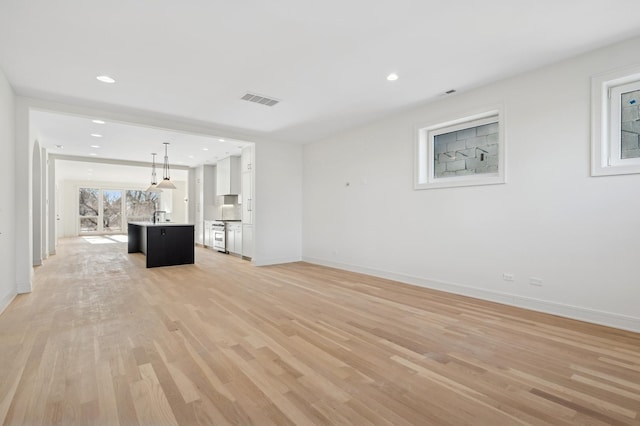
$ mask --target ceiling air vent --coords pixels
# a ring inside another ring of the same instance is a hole
[[[248,92],[240,99],[272,107],[273,106],[279,103],[280,101],[275,99],[266,97],[251,93]]]

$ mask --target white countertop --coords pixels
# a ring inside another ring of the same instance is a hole
[[[138,226],[153,227],[157,227],[178,226],[193,226],[195,225],[187,223],[165,222],[160,222],[156,223],[150,222],[127,222],[130,224]]]

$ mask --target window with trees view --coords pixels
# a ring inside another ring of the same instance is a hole
[[[126,216],[128,221],[146,221],[151,220],[154,212],[159,202],[159,194],[149,192],[134,190],[128,190],[126,193]]]
[[[94,232],[98,230],[99,210],[99,190],[92,188],[80,188],[79,202],[80,232]]]
[[[102,190],[103,200],[103,218],[102,216],[103,232],[116,233],[122,232],[122,190]]]
[[[124,233],[126,230],[124,226],[128,221],[150,221],[159,200],[159,194],[136,190],[111,189],[79,188],[79,233]]]

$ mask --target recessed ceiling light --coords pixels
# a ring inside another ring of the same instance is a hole
[[[206,148],[203,148],[203,151],[208,151],[208,148],[204,147]]]
[[[99,138],[103,137],[103,135],[94,133],[92,133],[91,136],[94,137]]]
[[[387,78],[388,81],[394,81],[398,80],[399,77],[398,74],[394,73],[392,73],[388,75]]]
[[[92,145],[89,147],[94,148],[100,148],[100,146],[98,145]]]
[[[105,121],[101,120],[99,120],[95,119],[97,120],[92,120],[93,123],[98,124],[105,124]]]
[[[226,140],[222,139],[217,139],[221,142],[224,142]]]
[[[188,158],[192,159],[195,158],[193,155],[189,155]]]
[[[97,79],[98,80],[102,82],[112,84],[110,83],[115,83],[115,79],[112,78],[112,77],[105,75],[101,75],[96,77]]]
[[[97,154],[95,153],[91,153],[88,155],[93,156],[97,156]]]

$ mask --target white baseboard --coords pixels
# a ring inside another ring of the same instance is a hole
[[[640,333],[640,317],[634,317],[569,305],[556,302],[548,301],[473,287],[455,283],[437,280],[432,280],[404,274],[336,262],[324,259],[303,256],[302,260],[306,262],[369,275],[418,286],[504,304],[578,320]]]
[[[14,294],[9,294],[4,297],[0,300],[0,316],[4,311],[14,299],[16,297],[17,293],[12,293]]]
[[[256,266],[267,266],[271,265],[288,263],[297,262],[301,261],[302,259],[298,257],[294,258],[293,257],[281,258],[271,258],[261,259],[263,258],[258,259],[254,257],[252,260]]]
[[[32,283],[30,282],[26,282],[28,283],[18,283],[17,286],[17,293],[20,294],[31,293],[32,291]]]

